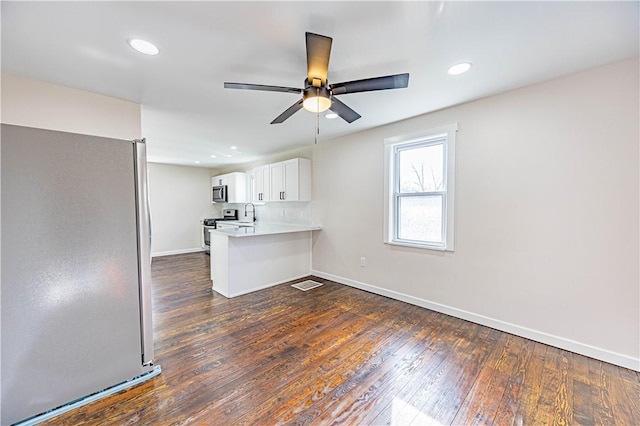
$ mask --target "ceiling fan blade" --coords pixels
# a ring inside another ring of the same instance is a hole
[[[326,85],[330,55],[332,43],[332,38],[308,32],[305,32],[306,40],[307,62],[308,76],[307,80],[309,84],[312,84],[314,78],[321,80],[321,84],[323,87]]]
[[[332,84],[330,86],[333,95],[337,95],[362,92],[382,90],[402,88],[408,87],[409,73],[402,74],[392,75],[347,82]]]
[[[300,99],[299,101],[294,104],[277,117],[269,124],[278,124],[283,122],[290,117],[296,112],[302,108],[303,103],[303,99]]]
[[[362,117],[359,114],[345,104],[340,101],[336,98],[332,96],[332,104],[330,110],[339,115],[343,119],[349,123],[350,123]]]
[[[254,84],[234,83],[224,82],[224,88],[231,89],[257,90],[266,91],[279,92],[294,93],[298,94],[302,93],[302,89],[286,87],[279,86],[261,85]]]

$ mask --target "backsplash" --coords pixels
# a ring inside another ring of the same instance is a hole
[[[311,202],[272,202],[264,205],[256,205],[256,215],[258,223],[272,223],[302,225],[309,225],[312,223],[311,210]],[[245,220],[244,214],[245,208],[245,204],[227,203],[217,209],[218,217],[220,217],[222,208],[238,209],[239,220]],[[250,205],[249,207],[248,217],[250,217]]]

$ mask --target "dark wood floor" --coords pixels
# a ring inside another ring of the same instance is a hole
[[[217,425],[327,424],[336,423],[364,425],[455,424],[537,425],[570,424],[640,425],[640,375],[635,372],[448,316],[330,282],[305,293],[284,285],[229,300],[211,291],[207,256],[200,253],[153,259],[154,320],[156,357],[163,370],[162,375],[134,388],[96,402],[51,420],[49,424],[88,425],[176,425],[180,424]]]

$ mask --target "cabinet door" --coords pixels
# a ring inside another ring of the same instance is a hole
[[[258,168],[254,170],[253,196],[253,202],[262,202],[264,197],[264,183],[263,168]]]
[[[228,179],[229,175],[218,175],[220,176],[216,176],[212,177],[212,186],[228,185]]]
[[[275,201],[279,200],[283,200],[284,186],[284,166],[282,162],[278,163],[274,163],[269,166],[270,188],[270,200]]]
[[[264,202],[270,200],[270,183],[269,185],[270,169],[268,165],[266,166],[262,166],[256,169],[255,170],[254,201],[259,202]]]
[[[289,201],[299,201],[299,190],[298,167],[298,160],[294,159],[283,162],[283,170],[284,174],[283,179],[284,184],[283,187],[283,193],[284,191],[283,199]]]

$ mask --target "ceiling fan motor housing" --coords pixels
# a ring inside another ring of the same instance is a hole
[[[305,79],[305,88],[303,91],[303,108],[312,112],[322,112],[330,108],[332,104],[330,94],[331,96],[330,90],[325,86],[314,86]]]

